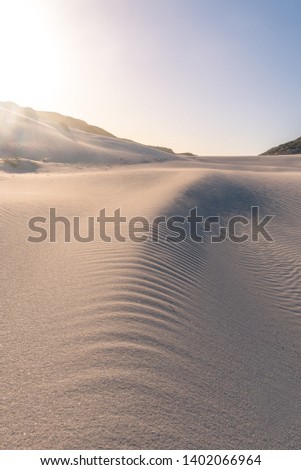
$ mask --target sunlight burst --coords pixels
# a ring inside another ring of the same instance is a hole
[[[55,38],[51,31],[47,19],[46,11],[42,11],[41,3],[33,1],[13,0],[9,2],[0,2],[0,9],[1,26],[0,31],[0,62],[1,72],[0,81],[1,93],[0,100],[12,99],[21,102],[33,104],[38,99],[50,95],[55,84],[58,70],[58,52]]]

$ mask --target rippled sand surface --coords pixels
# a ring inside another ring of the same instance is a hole
[[[300,446],[301,424],[301,168],[299,157],[191,159],[184,162],[119,167],[85,173],[0,174],[0,218],[2,344],[4,413],[1,422],[1,448],[54,449],[117,449],[296,448]],[[152,219],[160,215],[185,215],[195,206],[203,216],[218,215],[225,219],[236,214],[249,215],[251,206],[259,206],[261,213],[275,216],[268,229],[275,242],[235,244],[229,241],[220,244],[196,243],[189,238],[181,243],[166,243],[163,231],[159,243],[103,242],[98,237],[92,243],[63,243],[61,236],[56,243],[28,243],[28,220],[35,215],[48,217],[49,207],[55,207],[59,215],[81,217],[83,231],[88,216],[94,216],[104,207],[110,216],[118,207],[127,218],[139,215]]]

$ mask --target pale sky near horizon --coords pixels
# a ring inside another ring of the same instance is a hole
[[[258,154],[273,146],[300,136],[301,114],[301,0],[33,0],[0,0],[0,101],[11,101],[40,110],[56,111],[83,119],[116,135],[148,144],[171,147],[178,152],[188,151],[201,155],[247,155]]]

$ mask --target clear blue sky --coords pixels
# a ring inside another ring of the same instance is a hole
[[[1,0],[0,12],[2,26],[0,34],[0,101],[16,101],[20,105],[60,112],[84,119],[117,135],[149,144],[171,147],[176,151],[189,151],[202,155],[242,155],[257,154],[274,145],[298,137],[301,133],[301,0],[33,0]]]

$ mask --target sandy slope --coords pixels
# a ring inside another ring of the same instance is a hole
[[[104,165],[108,166],[152,162],[171,161],[177,157],[141,144],[122,139],[97,135],[72,128],[67,128],[57,123],[28,117],[17,110],[12,111],[0,103],[0,170],[11,171],[34,171],[47,169],[50,163],[76,165]],[[17,167],[5,164],[7,159],[17,159],[21,159]],[[33,162],[35,165],[28,166],[28,161]],[[27,161],[24,165],[23,158]]]
[[[3,319],[4,414],[2,419],[1,442],[3,448],[299,448],[301,432],[301,335],[300,326],[301,304],[301,195],[299,158],[219,159],[125,167],[85,173],[12,175],[0,173],[1,308]],[[244,243],[198,244],[188,240],[180,244],[165,243],[105,243],[98,240],[88,244],[76,243],[34,244],[26,243],[28,218],[48,213],[48,207],[56,207],[61,215],[88,217],[105,207],[108,213],[119,207],[126,216],[186,215],[190,208],[197,206],[204,215],[248,214],[252,205],[259,205],[263,214],[276,214],[269,230],[276,242]]]

